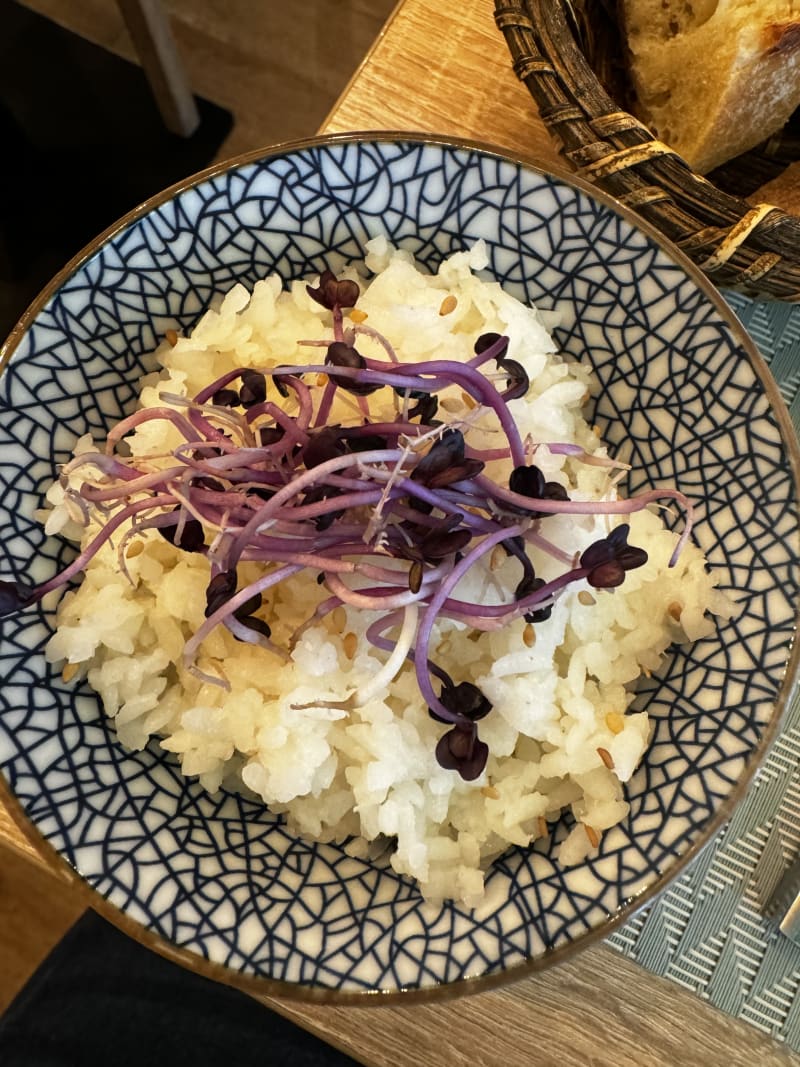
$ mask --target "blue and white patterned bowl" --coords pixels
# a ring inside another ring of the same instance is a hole
[[[665,885],[721,826],[762,755],[796,674],[798,454],[795,437],[768,372],[724,302],[688,263],[599,194],[478,148],[391,135],[329,139],[300,144],[213,169],[152,200],[101,237],[62,273],[28,312],[6,345],[0,386],[0,574],[41,579],[67,560],[74,549],[45,537],[33,516],[58,464],[86,430],[100,436],[134,404],[142,358],[168,327],[189,330],[207,304],[238,280],[250,285],[270,270],[290,279],[361,258],[364,241],[382,232],[429,267],[479,237],[488,242],[490,274],[517,295],[562,313],[557,339],[566,351],[592,361],[601,387],[595,419],[611,442],[629,444],[640,484],[678,484],[699,503],[698,540],[741,610],[713,636],[678,652],[638,696],[655,721],[654,743],[629,789],[629,821],[604,836],[599,855],[576,868],[561,869],[553,856],[567,825],[531,850],[515,849],[495,864],[488,877],[488,903],[478,912],[425,906],[413,886],[383,865],[357,861],[335,846],[314,846],[293,838],[270,812],[235,795],[208,796],[154,745],[138,755],[123,752],[90,690],[74,691],[46,664],[42,650],[53,620],[39,608],[2,622],[0,634],[0,762],[9,802],[30,835],[43,838],[98,892],[97,906],[134,934],[183,962],[249,988],[342,998],[367,992],[478,988],[547,964],[610,930]]]

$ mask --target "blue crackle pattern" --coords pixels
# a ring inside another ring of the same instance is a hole
[[[797,498],[786,445],[763,384],[764,374],[723,305],[709,301],[679,263],[608,205],[563,182],[479,150],[412,141],[353,139],[290,149],[200,180],[127,223],[77,267],[31,322],[0,376],[0,574],[39,580],[63,564],[73,550],[43,533],[34,516],[47,485],[81,433],[100,435],[132,407],[147,353],[167,328],[190,331],[200,312],[237,281],[249,286],[270,271],[289,279],[362,258],[364,241],[383,233],[429,268],[481,237],[488,244],[490,274],[514,293],[561,315],[556,337],[566,351],[595,365],[598,384],[595,418],[611,443],[632,450],[633,486],[679,484],[698,504],[697,537],[725,587],[739,598],[739,613],[713,636],[675,655],[638,696],[655,720],[654,743],[629,789],[630,819],[605,835],[598,855],[577,868],[561,869],[554,856],[568,821],[545,843],[507,853],[489,872],[487,902],[479,911],[425,906],[413,886],[383,862],[355,860],[338,847],[300,842],[270,812],[236,795],[207,796],[155,743],[139,754],[124,753],[92,693],[65,685],[42,657],[53,618],[41,607],[2,622],[0,633],[0,768],[33,823],[107,900],[166,941],[244,974],[334,991],[414,989],[507,971],[581,939],[662,879],[695,842],[742,776],[779,701],[797,614]]]

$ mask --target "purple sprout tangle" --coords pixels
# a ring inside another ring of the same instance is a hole
[[[533,442],[523,439],[508,404],[525,396],[531,386],[522,364],[507,357],[508,337],[489,333],[476,337],[473,357],[466,363],[444,358],[401,362],[391,341],[362,323],[345,329],[344,312],[358,304],[359,286],[325,271],[307,294],[331,313],[332,338],[300,341],[324,357],[272,367],[238,367],[217,378],[192,397],[162,393],[161,404],[127,416],[108,436],[105,453],[87,452],[65,466],[62,478],[82,476],[79,489],[65,489],[72,516],[101,527],[68,567],[42,584],[0,579],[0,616],[22,611],[77,577],[99,550],[119,532],[118,557],[121,570],[132,538],[152,530],[182,552],[204,555],[210,563],[204,620],[185,644],[184,664],[205,682],[225,686],[225,678],[203,672],[195,661],[206,637],[220,625],[236,638],[284,659],[291,651],[274,644],[264,594],[305,569],[317,574],[322,602],[294,636],[344,605],[375,615],[365,630],[369,642],[388,657],[374,678],[353,692],[350,705],[367,702],[389,684],[405,662],[412,662],[418,689],[432,717],[447,727],[436,745],[437,763],[471,781],[483,773],[489,753],[477,725],[493,708],[473,682],[453,679],[435,660],[432,638],[439,620],[453,619],[479,632],[544,624],[560,595],[581,580],[597,590],[613,590],[648,559],[644,550],[628,544],[628,523],[610,523],[667,498],[683,507],[686,522],[672,562],[690,534],[693,509],[677,489],[650,490],[628,499],[573,500],[563,484],[549,480],[534,460],[540,447],[592,464],[615,465],[566,442]],[[459,582],[498,550],[515,561],[520,577],[512,593],[493,605],[460,598]],[[548,537],[551,517],[567,515],[608,515],[609,531],[573,559]],[[153,419],[169,426],[180,441],[162,461],[123,454],[126,435]],[[478,418],[491,420],[497,443],[491,448],[473,446],[471,428]],[[528,550],[535,547],[563,569],[547,580],[537,574]],[[455,388],[469,414],[450,417],[444,400]],[[334,400],[350,397],[353,419],[333,421]],[[502,485],[486,465],[505,460],[511,474]],[[257,563],[262,571],[256,581],[242,582],[240,566]],[[358,350],[363,337],[383,351],[383,358],[367,357]],[[389,395],[395,399],[394,420],[376,402]]]

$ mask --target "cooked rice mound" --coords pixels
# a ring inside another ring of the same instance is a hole
[[[204,555],[183,553],[152,528],[141,532],[126,552],[127,577],[119,567],[116,538],[93,558],[79,587],[63,597],[47,652],[50,661],[76,665],[99,695],[123,745],[140,750],[155,736],[207,790],[244,789],[284,816],[294,832],[319,841],[354,839],[347,847],[362,856],[391,842],[394,871],[415,879],[426,899],[479,903],[489,862],[512,846],[527,846],[568,808],[576,822],[560,849],[560,863],[578,864],[628,812],[624,789],[649,744],[648,716],[628,711],[638,676],[656,670],[672,643],[695,640],[714,629],[709,613],[729,612],[699,551],[689,543],[671,568],[668,564],[677,540],[654,510],[643,510],[623,519],[600,515],[550,516],[541,523],[551,541],[578,555],[622,520],[630,523],[630,542],[647,550],[649,559],[615,590],[591,589],[584,579],[565,589],[547,621],[532,626],[519,619],[494,632],[479,633],[460,621],[440,620],[431,647],[435,660],[458,681],[472,681],[494,705],[479,731],[490,752],[487,767],[474,782],[438,765],[434,752],[445,726],[428,715],[410,662],[349,711],[338,706],[369,685],[388,658],[364,639],[375,613],[344,606],[303,632],[286,660],[261,647],[240,642],[220,625],[202,643],[196,667],[227,680],[228,689],[200,678],[182,661],[185,643],[203,623],[210,564]],[[357,309],[369,325],[390,339],[401,361],[427,358],[469,360],[476,335],[492,331],[510,336],[508,356],[524,365],[531,383],[528,395],[509,404],[522,436],[537,442],[574,442],[595,456],[607,453],[583,414],[591,370],[558,354],[541,315],[476,274],[487,264],[482,244],[448,258],[434,276],[423,273],[408,255],[379,238],[368,244],[365,263],[344,272],[362,287]],[[162,392],[192,396],[229,369],[313,362],[315,350],[298,345],[299,339],[331,339],[330,313],[313,301],[299,280],[284,289],[278,276],[258,281],[251,294],[237,284],[189,335],[161,345],[155,354],[162,369],[142,382],[141,405],[163,407]],[[269,622],[274,644],[288,650],[293,635],[327,594],[308,570],[273,588],[259,613]],[[539,447],[535,460],[548,477],[567,486],[572,499],[613,498],[617,491],[608,467],[589,465]],[[459,598],[494,603],[509,599],[520,577],[517,560],[477,563],[456,588]],[[150,420],[125,438],[134,457],[163,457],[180,442],[168,423]],[[45,529],[88,542],[99,526],[80,527],[58,482],[49,493]],[[362,415],[340,388],[332,415],[333,421],[357,423]],[[389,389],[369,398],[373,416],[395,417]],[[533,549],[537,575],[555,577],[565,565]],[[468,440],[492,447],[492,421],[478,419]],[[456,390],[443,407],[457,417],[464,402]],[[242,582],[259,574],[259,564],[241,563]],[[359,338],[359,349],[371,355],[369,338]],[[95,449],[84,437],[75,454]],[[495,462],[491,477],[502,479],[502,467]]]

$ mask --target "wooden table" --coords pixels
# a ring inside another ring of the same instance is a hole
[[[800,1056],[792,1054],[750,1026],[729,1018],[669,981],[652,976],[602,945],[552,970],[497,990],[438,1003],[366,1007],[310,1006],[270,997],[263,1002],[371,1067],[587,1067],[724,1067],[800,1067]],[[446,6],[438,0],[403,0],[325,123],[323,132],[382,130],[429,132],[489,142],[516,156],[554,165],[559,160],[525,89],[515,81],[504,41],[492,22],[493,0],[469,0]],[[19,850],[35,863],[49,862],[23,836],[0,804],[0,841]]]

